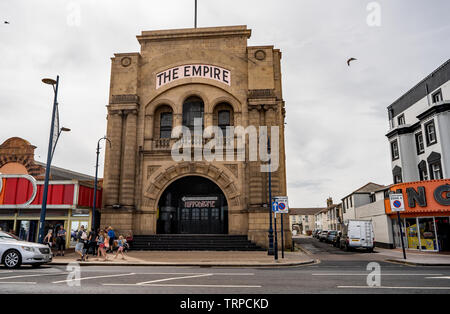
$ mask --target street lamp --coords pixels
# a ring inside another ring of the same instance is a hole
[[[52,161],[54,154],[56,146],[58,142],[60,136],[62,132],[69,132],[72,130],[69,128],[63,127],[62,126],[59,130],[55,143],[53,146],[51,157],[51,161]]]
[[[92,216],[92,227],[94,230],[95,231],[96,230],[95,221],[95,213],[97,190],[98,170],[99,157],[100,149],[100,141],[103,140],[108,141],[110,148],[111,146],[111,141],[105,136],[98,140],[97,149],[96,155],[97,153],[96,164],[95,178],[94,187],[94,194]]]
[[[47,204],[48,188],[50,170],[54,149],[57,144],[53,145],[55,126],[55,120],[58,114],[58,105],[57,100],[59,81],[59,74],[56,80],[48,78],[42,79],[42,82],[46,84],[51,85],[54,91],[54,98],[51,124],[49,141],[47,159],[45,175],[43,197],[41,211],[40,215],[39,230],[38,242],[43,243],[44,236],[44,232],[45,220]],[[61,128],[57,137],[57,141],[62,131],[71,130],[66,128]],[[59,117],[58,120],[58,124],[57,128],[59,128]]]

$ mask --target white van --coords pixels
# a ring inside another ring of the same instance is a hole
[[[361,248],[365,249],[370,252],[372,252],[374,248],[374,241],[375,241],[372,221],[368,220],[348,220],[344,225],[344,227],[340,241],[340,247],[349,250],[353,248]]]

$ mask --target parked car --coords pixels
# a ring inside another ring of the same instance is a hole
[[[356,249],[360,248],[365,249],[369,252],[373,252],[375,239],[372,221],[368,220],[349,220],[344,224],[344,228],[340,240],[340,247],[348,251],[352,249]]]
[[[52,253],[49,247],[46,245],[24,241],[21,240],[12,234],[0,231],[0,262],[8,268],[16,268],[23,264],[30,264],[34,267],[38,267],[44,264],[52,261]]]
[[[331,244],[334,243],[335,240],[338,232],[339,231],[333,230],[329,231],[328,232],[326,242]]]
[[[322,230],[319,236],[319,239],[322,243],[322,241],[326,241],[326,240],[328,236],[328,232],[327,230],[323,230],[323,232]]]

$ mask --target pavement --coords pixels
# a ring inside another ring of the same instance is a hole
[[[423,252],[410,250],[406,250],[406,261],[403,257],[403,253],[402,249],[387,249],[375,247],[374,253],[368,253],[361,251],[345,252],[311,237],[305,236],[294,236],[294,241],[299,248],[308,255],[320,260],[323,257],[320,255],[324,253],[328,255],[325,259],[328,260],[332,259],[336,260],[340,259],[340,256],[354,256],[358,255],[358,259],[362,258],[367,260],[374,259],[380,261],[399,263],[414,266],[450,266],[450,253]]]
[[[301,251],[291,252],[285,252],[285,258],[282,258],[281,252],[279,252],[279,258],[276,262],[273,256],[269,256],[266,251],[223,251],[218,252],[206,251],[129,251],[123,260],[119,255],[116,259],[113,254],[108,254],[108,261],[89,255],[88,260],[84,262],[76,262],[83,266],[162,266],[200,266],[253,267],[290,266],[297,266],[315,263],[314,259]],[[58,256],[54,257],[51,265],[65,265],[77,261],[78,255],[74,253],[67,253],[64,257]]]

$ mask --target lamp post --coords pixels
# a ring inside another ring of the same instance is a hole
[[[100,150],[100,141],[103,140],[108,141],[108,142],[111,148],[111,141],[105,136],[98,140],[96,155],[97,155],[96,160],[96,169],[95,173],[94,190],[94,194],[92,210],[92,227],[94,230],[95,231],[96,230],[95,219],[96,201],[97,191],[98,171],[99,156]]]
[[[59,76],[58,74],[56,81],[52,79],[48,78],[42,79],[42,82],[49,85],[52,85],[54,92],[54,98],[51,124],[49,141],[47,159],[45,175],[44,187],[42,204],[40,216],[38,242],[43,243],[44,236],[44,232],[45,220],[47,204],[48,188],[50,169],[52,159],[54,150],[53,141],[55,125],[55,120],[57,113],[57,107],[58,105],[57,100],[59,81]],[[58,132],[61,133],[62,129]],[[57,138],[59,138],[59,134]]]
[[[271,172],[270,165],[271,161],[269,158],[269,171],[268,175],[269,185],[269,223],[268,238],[269,242],[268,255],[274,255],[274,240],[273,236],[272,215],[272,201],[271,180]],[[269,156],[270,156],[271,151],[270,142],[270,137],[268,137],[268,142],[267,144]]]

